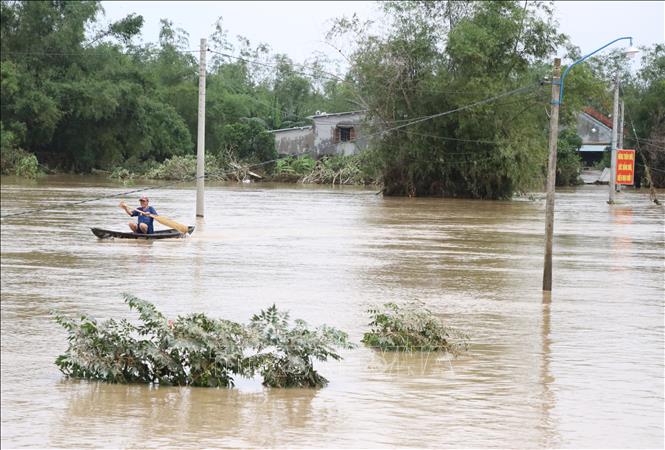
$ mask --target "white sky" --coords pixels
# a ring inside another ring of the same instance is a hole
[[[133,12],[144,16],[143,42],[157,42],[160,28],[159,21],[163,17],[171,20],[175,27],[186,29],[190,36],[190,48],[198,49],[200,38],[206,37],[214,31],[214,24],[219,16],[223,17],[223,25],[232,41],[238,35],[246,36],[254,47],[261,42],[269,44],[273,52],[288,54],[295,63],[301,63],[318,51],[339,60],[338,52],[324,42],[333,19],[344,15],[348,17],[355,12],[362,19],[377,17],[378,5],[374,2],[352,1],[226,1],[222,2],[204,1],[102,1],[107,21],[117,20]],[[559,21],[561,31],[571,36],[573,43],[580,47],[582,54],[586,54],[619,37],[632,35],[635,46],[648,45],[665,42],[665,1],[557,1],[555,5],[555,15]],[[618,47],[628,45],[626,40],[613,44]]]

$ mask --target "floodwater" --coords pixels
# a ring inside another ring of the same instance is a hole
[[[613,207],[607,204],[607,187],[587,186],[557,192],[556,201],[552,296],[541,291],[544,244],[544,198],[494,202],[447,199],[383,198],[368,190],[282,185],[207,185],[204,220],[195,221],[195,191],[192,185],[146,190],[159,214],[198,227],[190,238],[164,241],[98,241],[88,227],[125,229],[129,219],[117,205],[120,199],[137,205],[138,192],[111,198],[107,196],[147,186],[123,186],[100,179],[81,177],[49,177],[33,183],[5,177],[2,182],[2,215],[48,207],[52,210],[3,219],[1,229],[2,447],[103,447],[107,448],[184,447],[337,447],[663,448],[665,210],[649,201],[647,192],[622,191]],[[67,348],[66,333],[49,317],[52,310],[72,315],[87,313],[99,319],[133,317],[121,298],[124,291],[151,301],[170,318],[196,311],[243,322],[272,303],[313,325],[328,324],[345,330],[358,343],[367,324],[367,307],[384,302],[417,300],[471,337],[470,351],[454,361],[441,354],[383,354],[361,347],[343,352],[343,361],[316,365],[331,383],[324,389],[266,389],[255,380],[240,380],[235,389],[217,389],[112,385],[64,379],[53,360]],[[66,204],[99,197],[103,199],[77,205]]]

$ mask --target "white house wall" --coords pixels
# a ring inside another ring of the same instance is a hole
[[[320,116],[313,117],[314,139],[314,144],[317,156],[330,155],[351,155],[356,153],[364,146],[359,142],[344,142],[334,143],[334,130],[340,122],[358,124],[353,126],[356,131],[357,141],[362,135],[360,132],[360,125],[364,116],[361,112],[360,113],[346,114]]]
[[[309,127],[283,129],[271,131],[275,138],[275,147],[278,154],[287,155],[300,155],[306,153],[316,158],[326,155],[352,155],[366,147],[366,141],[363,137],[360,127],[365,114],[353,112],[354,113],[338,113],[312,116],[308,117],[313,121],[313,125]],[[355,137],[353,142],[349,141],[334,143],[335,130],[338,125],[346,127],[353,125]]]
[[[314,135],[312,127],[303,127],[303,128],[283,130],[277,130],[274,132],[275,138],[275,146],[278,154],[285,154],[296,155],[304,153],[313,148],[314,144]]]

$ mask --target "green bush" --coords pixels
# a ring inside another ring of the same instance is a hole
[[[134,173],[131,172],[127,169],[123,167],[117,167],[115,168],[114,168],[109,176],[109,178],[113,179],[126,181],[134,178]]]
[[[611,166],[611,151],[607,149],[605,149],[602,156],[601,160],[600,160],[593,165],[594,169],[598,170],[602,170],[606,168],[610,168]]]
[[[306,156],[299,157],[292,160],[291,165],[295,173],[301,175],[305,175],[311,172],[316,166],[316,161],[308,155],[304,155]]]
[[[323,184],[370,184],[375,183],[375,178],[369,174],[366,158],[363,154],[346,156],[341,155],[335,156],[326,156],[317,161],[306,155],[299,157],[289,157],[277,161],[274,171],[275,178],[280,181],[298,181],[302,183]]]
[[[320,159],[310,173],[300,181],[304,183],[333,184],[345,185],[348,184],[367,184],[371,182],[366,176],[363,170],[362,161],[359,155],[355,155],[347,156],[339,155],[337,156],[327,156]]]
[[[18,159],[18,161],[16,165],[15,174],[20,177],[29,178],[33,179],[38,177],[41,173],[38,162],[36,156],[32,154],[26,153]]]
[[[275,148],[274,135],[267,132],[265,125],[260,120],[246,119],[241,119],[240,122],[223,125],[218,131],[218,135],[213,140],[218,148],[224,151],[231,153],[235,159],[244,160],[253,160],[258,162],[262,162],[274,159],[277,155]]]
[[[136,325],[126,320],[111,319],[101,323],[90,317],[83,316],[77,321],[57,314],[54,319],[67,330],[69,345],[65,353],[56,358],[56,364],[66,376],[117,383],[149,383],[165,385],[216,387],[231,387],[236,376],[251,377],[257,373],[263,376],[263,384],[272,387],[322,387],[328,381],[313,369],[312,358],[324,361],[328,358],[341,359],[334,347],[351,348],[346,333],[324,326],[314,330],[308,329],[304,321],[296,320],[294,328],[290,326],[287,313],[278,311],[274,305],[254,316],[248,326],[221,319],[212,319],[200,313],[182,316],[170,321],[150,303],[130,295],[125,295],[125,302],[139,313],[140,324]]]
[[[42,173],[39,167],[38,161],[35,155],[24,150],[18,146],[18,138],[15,132],[7,129],[0,122],[0,173],[9,175],[11,174],[26,178],[36,178]]]
[[[175,156],[166,160],[160,165],[145,173],[147,178],[156,179],[183,180],[195,177],[196,171],[196,156],[192,155],[187,155],[183,156]]]
[[[316,165],[316,161],[308,155],[306,155],[299,157],[290,157],[281,159],[276,162],[274,172],[275,176],[286,175],[292,175],[298,177],[302,177],[310,173]]]
[[[440,319],[433,315],[432,312],[417,303],[410,303],[400,307],[394,303],[387,303],[380,307],[373,307],[368,310],[371,317],[370,331],[364,334],[362,342],[368,346],[388,351],[443,351],[457,355],[468,349],[468,337],[464,334],[445,326]]]
[[[566,129],[559,135],[557,149],[557,159],[556,182],[556,186],[565,186],[581,184],[580,174],[582,167],[581,158],[579,154],[579,149],[582,144],[582,140],[577,134],[575,129]]]
[[[295,326],[290,327],[288,313],[280,312],[274,305],[259,314],[253,316],[249,325],[258,353],[253,359],[257,362],[251,365],[256,366],[262,376],[264,385],[272,387],[312,387],[325,386],[329,381],[314,370],[312,357],[325,362],[328,358],[338,360],[342,358],[333,350],[337,347],[344,348],[350,348],[354,346],[348,342],[348,335],[341,331],[324,325],[314,330],[308,329],[305,321],[295,320]]]
[[[127,295],[125,300],[131,308],[138,311],[141,324],[135,325],[126,320],[116,321],[112,319],[100,323],[90,317],[82,316],[79,322],[58,315],[55,320],[69,332],[69,346],[66,353],[56,358],[56,364],[64,374],[70,377],[100,380],[115,383],[155,383],[165,385],[186,385],[220,387],[233,385],[232,373],[242,373],[238,364],[242,360],[243,336],[240,325],[221,320],[210,320],[199,313],[169,321],[149,302]]]
[[[276,161],[274,171],[275,175],[281,175],[285,174],[290,175],[295,174],[295,169],[290,165],[293,159],[292,157],[280,159]]]
[[[197,159],[196,155],[186,155],[184,156],[175,156],[166,160],[162,163],[155,166],[146,171],[145,177],[152,179],[181,180],[195,179],[196,175]],[[230,171],[227,166],[228,162],[222,157],[218,157],[212,154],[205,155],[205,173],[206,179],[213,180],[224,180],[228,178],[227,175]]]

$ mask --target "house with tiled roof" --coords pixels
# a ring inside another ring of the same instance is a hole
[[[579,150],[580,155],[585,166],[591,166],[603,159],[603,152],[609,149],[611,145],[612,133],[612,119],[599,112],[593,108],[588,107],[578,114],[577,121],[577,133],[582,140],[582,145]]]

